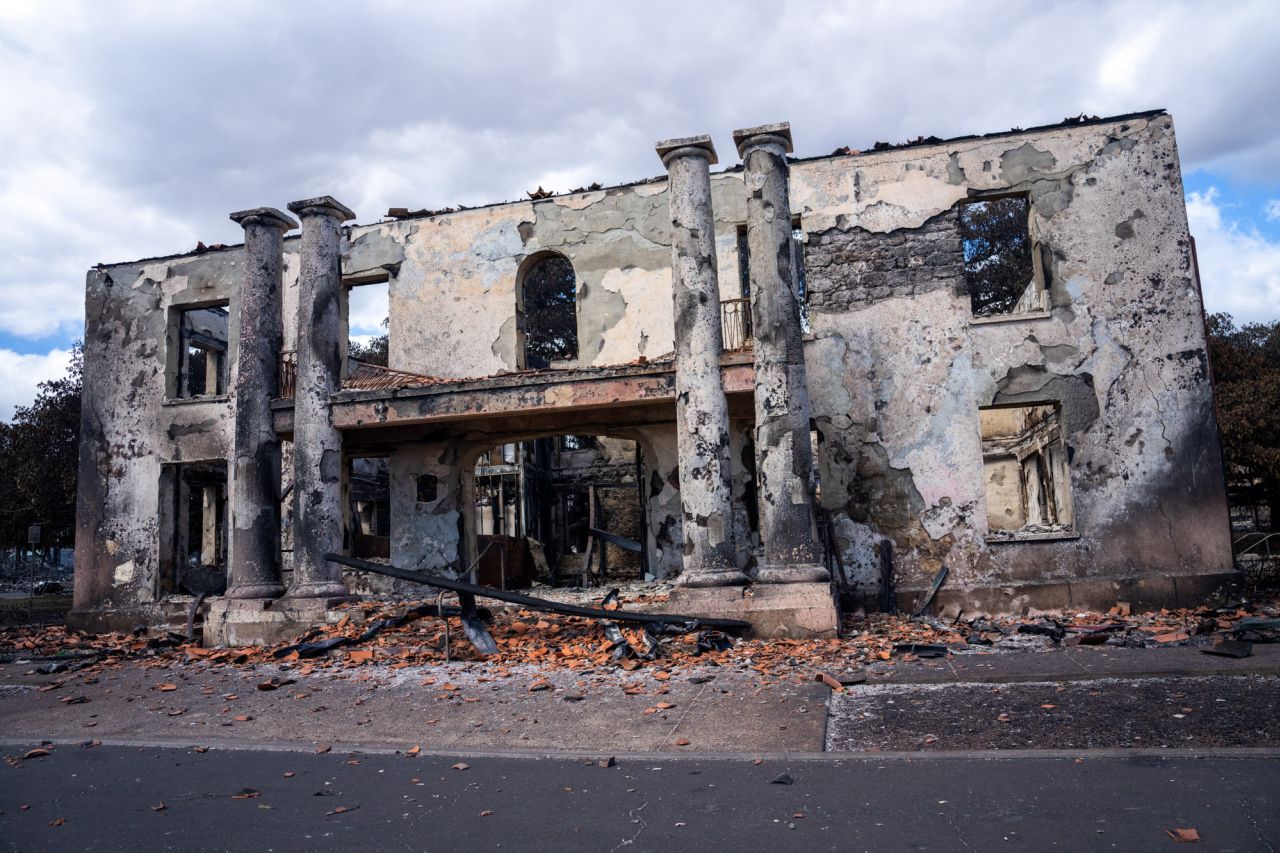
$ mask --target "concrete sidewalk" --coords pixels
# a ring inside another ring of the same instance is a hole
[[[610,754],[656,752],[817,752],[823,749],[828,688],[816,683],[763,684],[752,673],[723,668],[684,669],[661,681],[651,671],[628,673],[617,670],[587,673],[513,668],[509,677],[497,678],[483,663],[395,669],[372,665],[345,672],[316,672],[271,691],[258,690],[259,682],[296,677],[292,670],[274,666],[242,667],[196,665],[148,669],[135,666],[105,672],[90,683],[75,675],[24,675],[31,666],[0,666],[0,729],[9,737],[161,741],[205,744],[254,742],[332,745],[334,749],[374,746],[491,752],[572,750]]]
[[[1102,646],[1055,647],[1046,651],[972,651],[937,659],[872,665],[868,670],[869,681],[875,682],[892,679],[894,683],[926,684],[960,682],[1009,683],[1021,681],[1073,681],[1106,678],[1131,678],[1224,675],[1280,675],[1280,644],[1254,644],[1251,657],[1238,659],[1206,654],[1193,647],[1145,648],[1132,649]]]
[[[1188,648],[1153,649],[1077,648],[1048,651],[953,655],[941,660],[876,664],[867,671],[867,681],[834,696],[801,661],[788,679],[765,679],[747,668],[703,666],[677,668],[661,681],[652,667],[630,673],[610,667],[581,672],[520,666],[504,668],[476,662],[399,668],[375,665],[302,674],[287,665],[157,665],[138,662],[87,677],[75,673],[37,674],[31,662],[0,665],[0,729],[11,738],[222,744],[279,744],[310,749],[325,743],[336,749],[369,747],[501,753],[509,752],[770,754],[872,749],[1001,749],[1052,746],[1053,722],[1073,721],[1063,746],[1155,746],[1163,741],[1098,740],[1090,732],[1120,732],[1107,715],[1125,713],[1127,739],[1147,728],[1196,736],[1173,746],[1275,746],[1271,733],[1251,734],[1235,720],[1225,728],[1202,716],[1171,730],[1165,713],[1184,680],[1220,679],[1194,688],[1239,703],[1265,702],[1280,684],[1280,646],[1258,646],[1252,657],[1240,660],[1210,656]],[[1064,712],[1023,732],[1024,710],[1045,714],[1042,704],[1062,704]],[[980,685],[1030,685],[979,703]],[[1005,707],[1018,713],[1019,725],[999,726],[992,721]],[[1099,679],[1119,679],[1133,684],[1092,694]],[[1123,697],[1158,690],[1161,701],[1145,703]],[[1071,685],[1072,702],[1049,700],[1063,684]],[[271,679],[297,680],[266,692],[256,686]]]

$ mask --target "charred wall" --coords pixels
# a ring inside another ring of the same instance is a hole
[[[876,548],[891,540],[901,589],[921,590],[944,564],[952,588],[1005,588],[1004,604],[1015,609],[1028,588],[1079,581],[1226,572],[1232,565],[1198,287],[1193,275],[1171,118],[1160,116],[1100,128],[1063,130],[1035,139],[977,140],[951,148],[897,152],[861,166],[850,160],[847,183],[860,210],[816,218],[806,250],[813,334],[806,351],[816,421],[824,436],[820,458],[823,505],[833,514],[854,590],[877,586]],[[988,537],[977,414],[982,406],[1049,402],[1061,405],[1075,514],[1073,530],[1060,536],[997,541]],[[973,317],[957,227],[959,203],[1014,193],[1027,196],[1048,309],[1021,316]],[[835,164],[826,164],[827,179],[835,180]]]

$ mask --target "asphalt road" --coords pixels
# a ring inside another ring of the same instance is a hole
[[[0,849],[23,851],[584,850],[598,851],[761,850],[1167,850],[1177,846],[1165,830],[1194,828],[1202,841],[1194,850],[1280,850],[1280,763],[1272,753],[1251,757],[1073,756],[1068,752],[1015,757],[768,758],[758,765],[751,758],[622,757],[610,768],[571,758],[407,756],[215,749],[201,754],[186,748],[60,745],[51,754],[0,767]],[[2,751],[19,755],[24,748],[11,743]],[[770,782],[786,772],[792,784]]]

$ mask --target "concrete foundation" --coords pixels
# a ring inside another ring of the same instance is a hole
[[[691,588],[681,587],[674,589],[664,610],[698,616],[742,619],[752,623],[751,636],[758,638],[821,639],[837,637],[839,616],[829,583],[789,583],[785,584],[759,584],[746,587]]]
[[[984,615],[1018,615],[1030,611],[1077,610],[1107,610],[1118,602],[1127,602],[1134,612],[1201,605],[1218,595],[1224,595],[1241,588],[1243,574],[1232,572],[1137,578],[1093,578],[1062,582],[950,590],[940,589],[930,605],[934,613],[961,611],[965,617]],[[905,612],[915,612],[926,591],[899,591],[898,596],[899,609]]]
[[[205,617],[202,643],[205,647],[228,646],[232,647],[272,645],[294,639],[310,628],[336,624],[344,613],[330,609],[331,602],[324,599],[312,598],[298,599],[286,598],[273,601],[258,599],[241,600],[220,598],[211,603]]]

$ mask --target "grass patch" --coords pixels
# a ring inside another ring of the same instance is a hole
[[[40,624],[62,621],[72,606],[72,595],[54,595],[50,596],[35,596],[34,603],[28,598],[0,598],[0,625],[21,625],[33,621]]]

